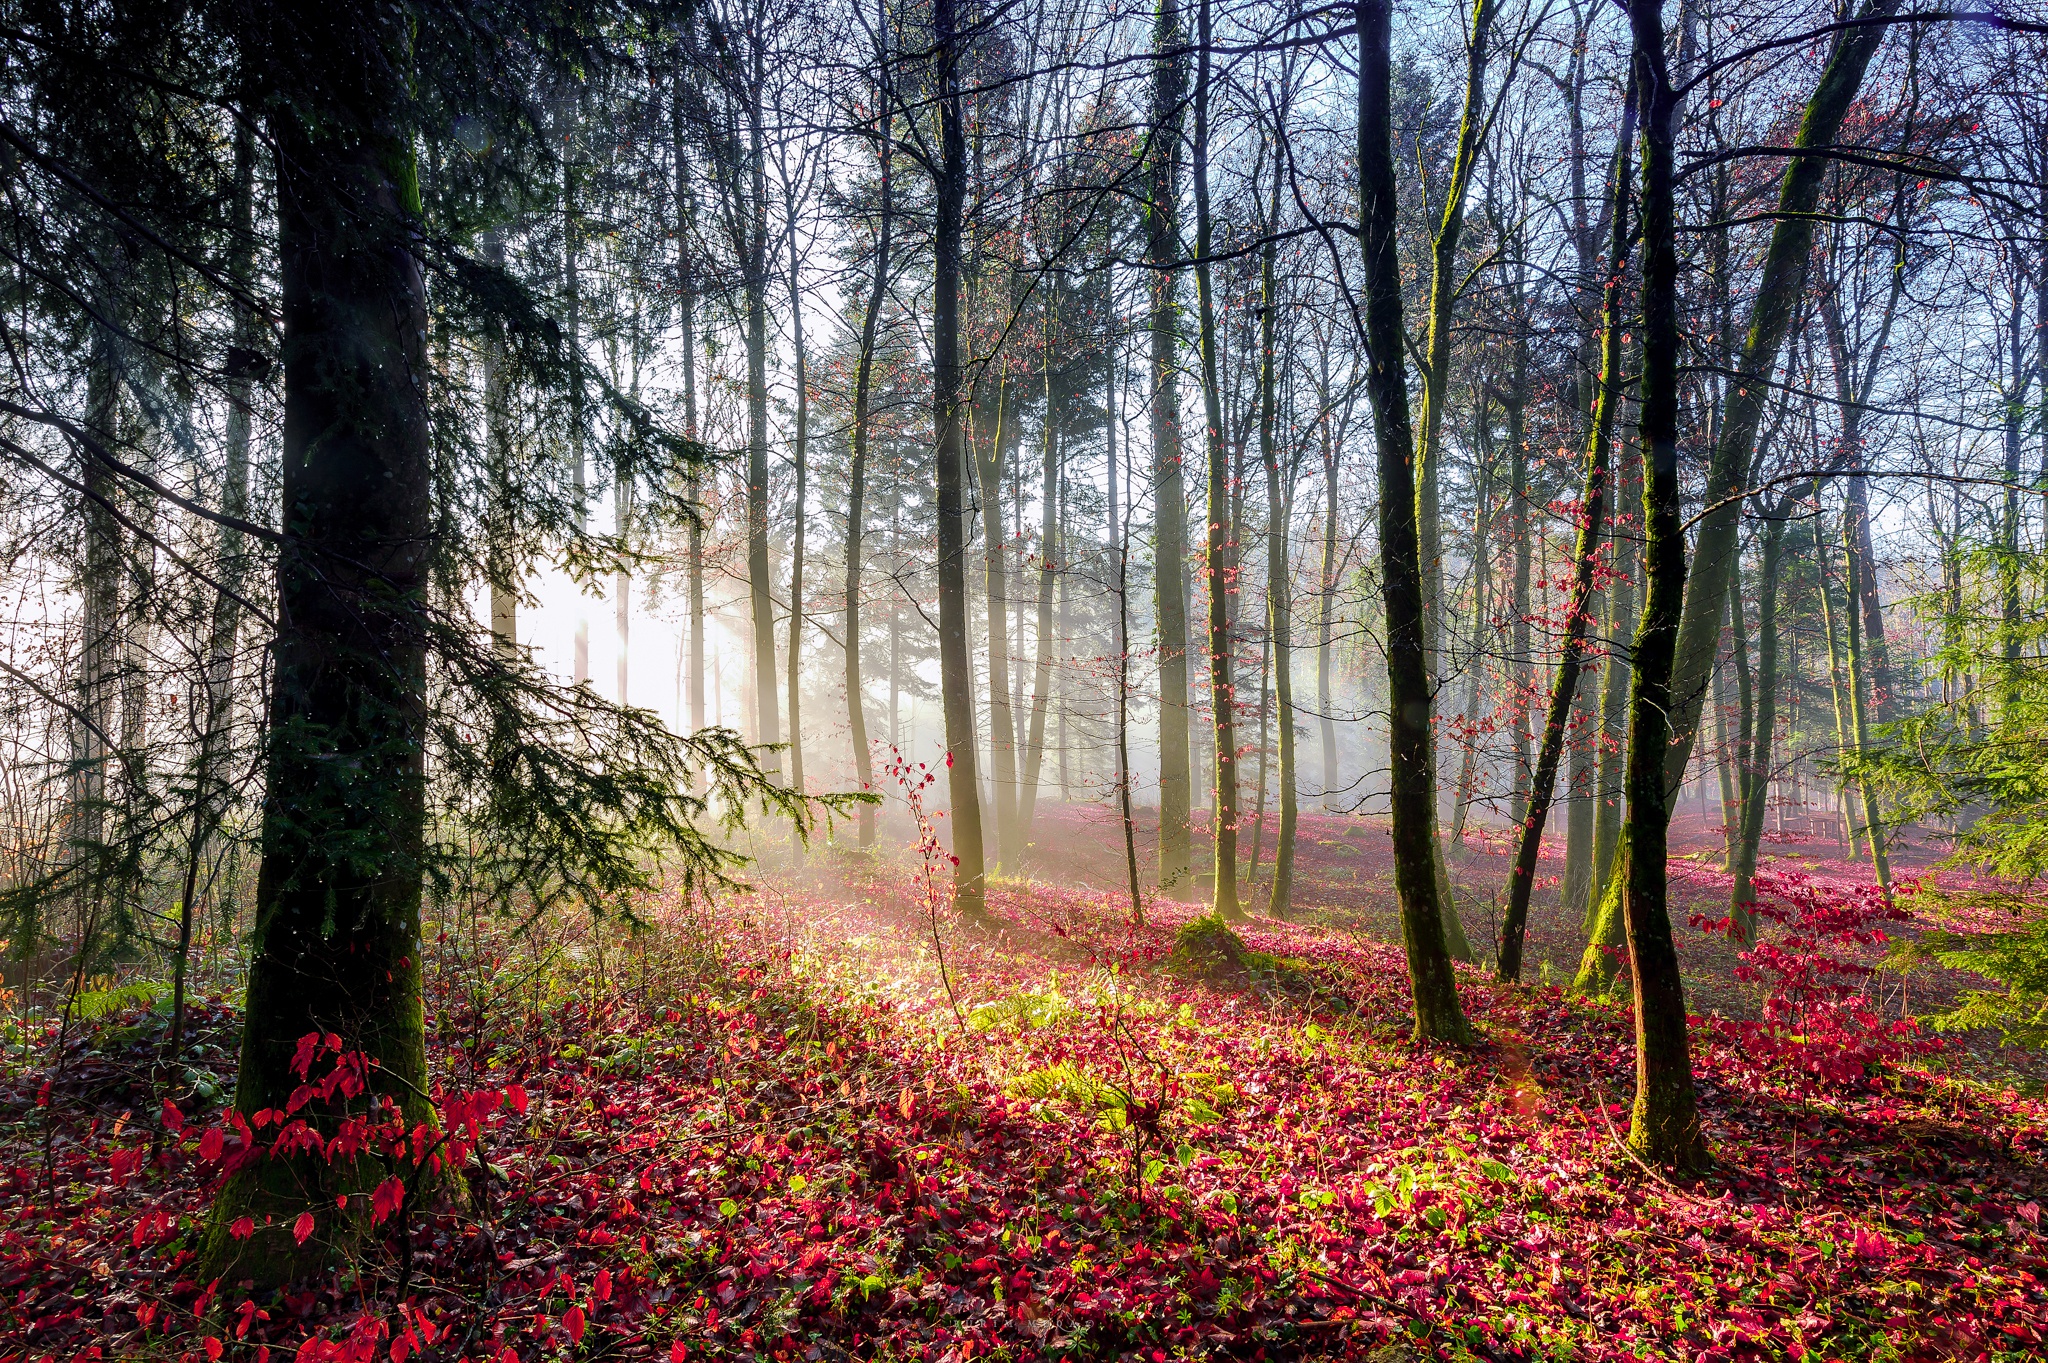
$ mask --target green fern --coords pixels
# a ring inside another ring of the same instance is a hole
[[[132,1006],[152,1008],[171,991],[168,985],[152,981],[138,981],[83,993],[74,998],[73,1009],[75,1016],[86,1021],[98,1021]]]
[[[1073,1005],[1052,987],[1045,992],[1021,991],[1007,997],[978,1005],[968,1014],[968,1026],[976,1032],[987,1032],[1011,1021],[1024,1030],[1047,1027],[1063,1020],[1075,1011]]]

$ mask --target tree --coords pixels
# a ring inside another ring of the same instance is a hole
[[[1628,1143],[1644,1158],[1682,1168],[1696,1167],[1708,1159],[1697,1112],[1683,992],[1669,916],[1666,856],[1671,790],[1666,784],[1665,753],[1672,740],[1672,672],[1687,570],[1678,470],[1678,265],[1674,200],[1677,93],[1667,71],[1661,4],[1637,3],[1631,10],[1632,76],[1642,129],[1642,373],[1638,431],[1643,464],[1645,596],[1634,642],[1627,769],[1629,809],[1625,923],[1635,982],[1636,1093]]]
[[[1469,1034],[1458,998],[1444,927],[1436,870],[1435,801],[1423,568],[1418,530],[1413,436],[1409,416],[1399,268],[1396,252],[1397,203],[1392,151],[1391,0],[1362,0],[1359,10],[1358,151],[1365,344],[1369,354],[1366,386],[1374,413],[1380,490],[1379,526],[1382,585],[1386,603],[1392,813],[1396,884],[1416,1015],[1417,1039],[1464,1042]]]
[[[984,914],[984,861],[972,705],[964,556],[963,439],[964,374],[960,358],[960,259],[967,167],[959,72],[962,50],[955,0],[934,0],[931,82],[939,113],[939,154],[930,162],[935,186],[933,354],[933,404],[937,474],[937,527],[941,684],[947,746],[956,911],[973,919]]]
[[[1149,170],[1145,207],[1147,264],[1151,272],[1151,443],[1153,459],[1155,612],[1158,635],[1160,800],[1158,880],[1162,889],[1177,887],[1189,874],[1191,801],[1185,507],[1178,388],[1179,323],[1176,292],[1179,263],[1178,208],[1183,111],[1186,101],[1186,34],[1177,0],[1159,0],[1155,12],[1152,98],[1144,157]]]
[[[1601,325],[1601,367],[1588,449],[1571,591],[1566,608],[1564,644],[1554,681],[1538,757],[1520,819],[1521,834],[1509,886],[1509,904],[1504,918],[1498,972],[1501,980],[1518,981],[1528,910],[1541,840],[1583,663],[1606,502],[1612,436],[1621,399],[1626,264],[1630,243],[1627,221],[1630,170],[1627,147],[1634,136],[1636,106],[1632,97],[1625,105],[1617,145],[1610,216],[1612,226]]]

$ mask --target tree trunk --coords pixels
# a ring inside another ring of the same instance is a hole
[[[1059,280],[1056,274],[1047,281],[1043,366],[1045,407],[1042,451],[1040,553],[1036,606],[1036,658],[1025,751],[1025,769],[1018,811],[1018,843],[1020,850],[1029,844],[1043,764],[1047,716],[1053,681],[1053,619],[1054,591],[1061,566],[1057,556],[1060,476],[1059,428],[1052,374],[1053,321],[1059,301]]]
[[[863,691],[860,611],[865,492],[869,451],[872,376],[881,310],[886,297],[893,222],[893,113],[885,80],[877,79],[878,128],[879,208],[873,276],[863,315],[856,370],[848,496],[845,567],[845,678],[850,740],[857,782],[863,792],[873,789],[873,758],[868,739]],[[858,815],[858,843],[865,849],[875,841],[875,806],[863,804]],[[888,70],[886,13],[877,24],[877,71]]]
[[[933,11],[941,133],[941,161],[936,173],[934,239],[933,397],[936,458],[939,624],[942,698],[948,755],[956,911],[975,921],[985,916],[983,840],[977,774],[966,595],[964,514],[963,369],[960,354],[960,262],[966,183],[966,150],[960,91],[961,37],[957,29],[957,0],[934,0]]]
[[[1473,521],[1473,630],[1476,636],[1491,632],[1490,603],[1492,552],[1492,463],[1487,431],[1488,403],[1483,391],[1475,400],[1475,448],[1479,462]],[[1476,731],[1485,668],[1476,652],[1469,660],[1470,673],[1462,716],[1464,731],[1457,736],[1461,752],[1458,778],[1454,791],[1449,842],[1453,847],[1463,846],[1465,828],[1478,784],[1478,745]]]
[[[1409,420],[1400,274],[1397,255],[1398,211],[1392,149],[1391,0],[1363,0],[1359,8],[1360,61],[1358,78],[1360,217],[1369,396],[1374,411],[1380,488],[1379,533],[1387,627],[1392,826],[1396,879],[1414,1001],[1417,1039],[1462,1042],[1470,1036],[1460,1005],[1439,901],[1430,707],[1432,684],[1427,648],[1422,552],[1418,534],[1413,435]]]
[[[510,524],[512,493],[511,403],[515,400],[500,342],[486,338],[483,356],[483,380],[486,435],[486,457],[490,481],[487,564],[491,632],[498,653],[508,659],[516,656],[519,594],[523,575],[516,554],[516,528]],[[484,255],[489,263],[503,269],[505,257],[503,232],[493,229],[484,240]],[[247,454],[247,414],[242,415],[243,460]]]
[[[1636,614],[1634,585],[1640,562],[1635,546],[1638,536],[1634,527],[1622,526],[1622,509],[1641,504],[1640,463],[1624,441],[1611,547],[1617,576],[1611,585],[1607,629],[1607,655],[1603,669],[1599,722],[1600,759],[1598,763],[1592,876],[1583,916],[1589,932],[1594,929],[1620,847],[1626,798],[1624,774],[1627,750],[1627,699],[1632,671],[1626,639]]]
[[[268,101],[275,160],[284,388],[281,523],[293,533],[279,546],[279,627],[275,640],[254,960],[249,971],[236,1103],[244,1117],[285,1106],[300,1082],[291,1065],[301,1036],[333,1032],[374,1059],[369,1085],[415,1122],[432,1123],[423,1028],[420,927],[426,772],[424,628],[431,520],[431,448],[424,390],[426,314],[422,276],[409,247],[420,208],[410,132],[400,123],[409,39],[401,20],[337,10],[301,13],[272,60],[317,63],[335,79],[307,87],[300,70],[277,72],[296,101]],[[205,1252],[206,1276],[279,1281],[342,1254],[361,1220],[334,1212],[337,1196],[359,1192],[372,1164],[302,1158],[265,1161],[233,1177],[217,1198]],[[319,1229],[301,1246],[291,1231],[297,1214],[311,1211]],[[237,1241],[229,1223],[253,1214],[256,1233]]]
[[[1866,669],[1862,631],[1863,617],[1859,607],[1862,597],[1859,564],[1863,557],[1855,545],[1859,529],[1867,535],[1867,525],[1860,524],[1854,506],[1845,511],[1844,530],[1846,575],[1845,590],[1847,653],[1846,679],[1854,754],[1860,759],[1869,747],[1869,727],[1864,693]],[[1858,779],[1864,822],[1864,834],[1869,846],[1874,875],[1887,901],[1892,891],[1887,839],[1873,788],[1867,779]]]
[[[1177,0],[1159,0],[1155,14],[1152,104],[1149,130],[1147,200],[1144,208],[1151,279],[1152,447],[1154,470],[1154,560],[1160,703],[1159,735],[1160,801],[1158,880],[1162,890],[1179,888],[1189,875],[1191,798],[1185,507],[1178,387],[1179,327],[1176,296],[1178,253],[1178,188],[1183,110],[1186,100],[1186,34]]]
[[[1267,562],[1268,627],[1271,640],[1277,744],[1279,818],[1274,847],[1273,879],[1268,899],[1268,913],[1281,919],[1289,916],[1298,816],[1295,723],[1292,685],[1290,527],[1291,487],[1284,487],[1278,447],[1277,242],[1272,236],[1278,225],[1282,176],[1276,159],[1268,213],[1268,240],[1261,254],[1260,375],[1260,444],[1268,503]],[[1284,137],[1283,126],[1275,128],[1276,139]]]
[[[1129,743],[1129,674],[1128,529],[1119,522],[1118,476],[1116,435],[1121,421],[1117,392],[1117,374],[1120,358],[1116,352],[1116,338],[1112,336],[1106,373],[1105,428],[1109,549],[1116,566],[1116,710],[1117,780],[1131,911],[1132,924],[1142,924],[1144,915],[1137,853]],[[1112,275],[1109,292],[1114,301],[1114,280]],[[1126,451],[1126,470],[1130,462]]]
[[[581,352],[581,214],[579,186],[574,158],[580,130],[580,111],[573,96],[563,100],[560,108],[562,156],[563,274],[565,302],[564,324],[571,352]],[[585,395],[580,353],[574,354],[576,365],[570,380],[570,421],[572,508],[573,523],[579,537],[587,528],[588,503],[585,431]],[[579,590],[575,599],[575,627],[572,658],[572,679],[579,687],[590,681],[589,624],[584,596]]]
[[[1334,620],[1338,570],[1338,445],[1329,438],[1327,415],[1320,424],[1325,490],[1317,635],[1317,697],[1321,744],[1322,786],[1321,805],[1326,814],[1342,807],[1333,801],[1338,791],[1338,760],[1332,689]]]
[[[1016,842],[1018,781],[1015,715],[1013,708],[1010,623],[1007,568],[1009,536],[1003,522],[1003,481],[1010,460],[1008,446],[1015,433],[1014,417],[1009,409],[1009,381],[999,368],[996,383],[996,415],[993,430],[969,442],[975,445],[983,542],[984,598],[988,645],[990,749],[997,856],[1001,864],[1014,870],[1021,854]]]
[[[1207,178],[1210,78],[1211,0],[1200,0],[1198,15],[1198,71],[1196,91],[1193,176],[1197,214],[1196,271],[1201,374],[1205,407],[1207,538],[1204,570],[1208,601],[1208,657],[1214,744],[1212,912],[1228,920],[1244,916],[1237,895],[1237,849],[1238,796],[1230,593],[1234,579],[1230,461],[1223,425],[1216,325],[1209,257],[1212,235]]]
[[[768,210],[762,101],[765,70],[765,35],[756,32],[749,34],[753,87],[746,96],[749,140],[745,217],[744,305],[746,317],[748,446],[746,498],[747,532],[747,567],[751,613],[755,741],[763,746],[781,743],[774,623],[773,581],[769,547],[770,489],[767,376]],[[762,754],[763,766],[778,776],[784,772],[782,753],[776,751]]]
[[[1743,490],[1752,483],[1756,439],[1779,355],[1803,296],[1817,205],[1831,162],[1823,156],[1790,158],[1783,173],[1777,212],[1735,378],[1726,385],[1722,414],[1706,478],[1705,510],[1698,522],[1691,552],[1691,586],[1684,603],[1672,681],[1672,743],[1665,757],[1667,782],[1676,790],[1688,763],[1719,642],[1731,569],[1737,551]],[[1869,62],[1884,40],[1889,25],[1869,22],[1838,32],[1826,65],[1803,114],[1793,146],[1806,149],[1832,146],[1859,92]],[[1865,0],[1859,19],[1880,19],[1896,13],[1902,0]]]
[[[1512,512],[1514,567],[1510,645],[1513,657],[1511,672],[1514,698],[1512,703],[1514,778],[1514,805],[1522,806],[1531,787],[1530,707],[1535,685],[1530,630],[1532,559],[1532,519],[1529,513],[1529,457],[1525,420],[1527,384],[1527,325],[1518,317],[1514,375],[1506,409],[1510,455],[1509,499]]]
[[[1774,761],[1775,711],[1778,682],[1778,580],[1787,512],[1803,497],[1792,492],[1777,505],[1765,522],[1757,596],[1757,660],[1753,703],[1740,756],[1741,797],[1739,827],[1732,864],[1730,916],[1734,940],[1747,945],[1755,939],[1752,881],[1756,870]]]
[[[1520,841],[1509,884],[1509,903],[1504,917],[1498,973],[1501,980],[1519,981],[1528,909],[1543,832],[1583,664],[1608,488],[1612,436],[1621,399],[1626,268],[1630,238],[1626,222],[1630,175],[1627,147],[1633,136],[1636,107],[1633,91],[1624,106],[1616,159],[1611,217],[1613,228],[1603,306],[1600,380],[1589,441],[1582,497],[1582,518],[1575,552],[1573,581],[1566,611],[1566,631],[1539,752],[1520,820]],[[1527,561],[1518,562],[1518,592],[1526,593]],[[1526,464],[1526,452],[1516,451],[1517,464]]]
[[[1497,0],[1474,0],[1466,49],[1466,76],[1459,134],[1441,216],[1433,238],[1429,309],[1422,375],[1423,415],[1417,458],[1420,475],[1419,536],[1425,598],[1425,646],[1430,652],[1433,687],[1447,675],[1443,645],[1446,623],[1443,597],[1442,494],[1442,419],[1448,403],[1453,312],[1463,284],[1457,271],[1467,195],[1487,126],[1484,85]],[[1432,800],[1435,795],[1435,751],[1432,743]],[[1447,878],[1440,878],[1440,894],[1448,890]]]
[[[699,439],[697,390],[695,313],[697,294],[692,243],[695,221],[695,200],[690,178],[682,94],[682,66],[679,59],[676,89],[672,97],[672,128],[677,170],[677,281],[684,406],[684,435],[693,441]],[[687,564],[688,665],[686,678],[689,728],[693,733],[707,726],[705,678],[706,666],[702,520],[693,516],[688,529]],[[693,508],[701,509],[701,481],[693,469],[687,490]]]
[[[807,513],[808,376],[802,313],[801,268],[797,247],[795,219],[798,205],[793,194],[789,204],[789,279],[795,394],[792,448],[795,482],[791,537],[791,568],[786,675],[791,783],[798,791],[805,788],[800,702],[801,642],[806,617],[804,579]]]
[[[1672,676],[1687,569],[1677,450],[1679,393],[1678,263],[1674,201],[1677,96],[1666,69],[1661,4],[1638,0],[1630,12],[1633,75],[1642,125],[1642,346],[1639,439],[1644,461],[1645,601],[1634,645],[1627,772],[1630,860],[1623,911],[1636,985],[1637,1090],[1629,1137],[1631,1148],[1646,1159],[1682,1168],[1696,1167],[1708,1159],[1698,1120],[1683,990],[1669,916],[1666,853],[1671,793],[1663,757],[1672,738]],[[1718,601],[1713,618],[1718,636]]]
[[[262,366],[262,336],[254,310],[237,302],[234,309],[234,346],[229,356],[228,407],[225,425],[225,465],[220,507],[224,520],[216,535],[216,563],[222,588],[214,598],[202,685],[205,691],[199,751],[193,774],[193,826],[181,899],[173,984],[173,1005],[167,1052],[174,1061],[182,1054],[188,976],[201,864],[233,794],[220,772],[221,746],[231,726],[242,610],[240,595],[247,577],[246,538],[235,523],[248,521],[253,379]],[[229,258],[230,278],[246,292],[254,276],[254,182],[256,151],[253,130],[238,122],[234,136],[234,183],[230,214],[236,244]]]

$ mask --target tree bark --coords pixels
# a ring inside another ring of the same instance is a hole
[[[801,720],[800,669],[806,598],[804,584],[808,482],[808,374],[802,312],[801,265],[797,249],[795,220],[797,204],[793,194],[789,206],[789,280],[795,392],[792,450],[795,479],[791,553],[788,637],[785,666],[788,715],[791,784],[800,790],[805,786]]]
[[[1422,378],[1423,414],[1417,458],[1420,475],[1419,535],[1424,569],[1426,647],[1430,652],[1433,679],[1442,679],[1447,671],[1442,651],[1445,626],[1441,516],[1442,424],[1448,401],[1453,313],[1463,284],[1457,272],[1467,196],[1487,128],[1485,109],[1485,79],[1497,0],[1474,0],[1466,49],[1466,75],[1459,133],[1440,220],[1433,238],[1430,296]],[[1439,892],[1449,890],[1446,879]]]
[[[1279,302],[1277,279],[1277,238],[1282,177],[1276,154],[1267,221],[1268,240],[1261,254],[1259,437],[1268,503],[1267,558],[1268,627],[1271,640],[1278,769],[1278,824],[1275,841],[1273,879],[1268,898],[1268,913],[1281,919],[1289,915],[1298,818],[1297,763],[1292,677],[1290,527],[1291,487],[1283,486],[1278,440],[1278,372],[1277,321]],[[1286,136],[1283,123],[1275,128],[1276,141]]]
[[[1060,424],[1057,417],[1051,358],[1060,284],[1056,273],[1046,283],[1043,371],[1045,408],[1042,437],[1040,553],[1036,603],[1036,659],[1025,746],[1025,766],[1018,811],[1018,843],[1020,850],[1029,844],[1043,765],[1047,716],[1053,682],[1054,591],[1062,565],[1059,561]]]
[[[1387,627],[1392,825],[1396,880],[1416,1014],[1415,1033],[1419,1040],[1465,1042],[1470,1034],[1460,1006],[1444,926],[1435,867],[1436,829],[1424,572],[1417,522],[1414,445],[1409,416],[1400,273],[1397,254],[1398,210],[1392,149],[1391,70],[1391,0],[1361,0],[1358,93],[1360,217],[1369,396],[1374,411],[1380,488],[1379,533]]]
[[[933,394],[936,455],[939,623],[942,703],[948,749],[956,912],[977,921],[985,915],[983,839],[977,775],[965,576],[963,376],[960,354],[960,259],[966,187],[966,149],[960,90],[961,37],[957,27],[957,0],[933,0],[941,145],[935,188],[934,251]]]
[[[1244,917],[1237,895],[1237,855],[1238,791],[1230,595],[1234,581],[1232,479],[1222,412],[1217,333],[1209,256],[1212,230],[1207,178],[1210,88],[1211,0],[1200,0],[1198,12],[1198,72],[1196,84],[1193,177],[1197,216],[1196,269],[1201,372],[1205,409],[1207,536],[1204,570],[1208,601],[1208,655],[1214,746],[1212,911],[1227,920]]]
[[[1335,603],[1337,583],[1339,448],[1329,435],[1327,415],[1320,423],[1325,496],[1322,536],[1317,633],[1317,698],[1321,745],[1322,786],[1321,805],[1326,814],[1340,808],[1332,801],[1338,790],[1338,761],[1336,727],[1333,710],[1333,650]]]
[[[1797,492],[1786,495],[1766,519],[1762,541],[1758,591],[1757,660],[1752,707],[1741,749],[1740,775],[1741,781],[1739,828],[1732,861],[1730,918],[1734,941],[1746,944],[1754,940],[1753,880],[1757,865],[1773,767],[1778,679],[1778,581],[1787,514],[1805,495]]]
[[[1148,261],[1151,268],[1152,449],[1154,468],[1155,615],[1158,635],[1160,804],[1158,877],[1161,890],[1178,888],[1191,870],[1191,798],[1185,502],[1178,390],[1178,194],[1183,110],[1186,100],[1186,32],[1177,0],[1158,0],[1154,31],[1154,72],[1149,133],[1146,220]]]
[[[877,75],[879,204],[873,276],[863,315],[856,369],[848,490],[844,600],[845,685],[851,746],[857,780],[862,791],[873,789],[873,757],[868,739],[863,689],[860,609],[864,514],[870,436],[872,375],[882,306],[886,296],[893,227],[893,114],[885,75]],[[858,814],[858,843],[865,849],[875,841],[875,806],[863,803]],[[886,12],[877,19],[877,72],[888,71]]]
[[[765,35],[755,30],[747,35],[753,80],[747,99],[748,138],[745,216],[744,305],[746,313],[748,452],[746,494],[748,583],[751,609],[756,743],[763,745],[781,744],[774,623],[773,582],[769,548],[770,480],[768,445],[767,339],[768,235],[766,153],[762,105],[765,74]],[[785,770],[780,750],[762,754],[763,766],[779,776]]]
[[[279,597],[253,962],[249,976],[235,1106],[246,1117],[285,1105],[300,1081],[290,1068],[299,1037],[332,1032],[374,1059],[370,1090],[395,1102],[409,1122],[431,1122],[422,1014],[420,921],[426,785],[424,635],[433,465],[423,375],[427,323],[422,276],[412,251],[420,205],[411,137],[400,121],[409,36],[395,11],[299,11],[270,53],[274,88],[295,98],[267,102],[275,159],[284,390]],[[207,1275],[275,1282],[340,1253],[353,1224],[333,1208],[369,1171],[354,1162],[268,1160],[233,1177],[217,1198],[205,1252]],[[290,1229],[299,1212],[312,1212],[319,1230],[301,1246]],[[228,1226],[241,1214],[255,1215],[256,1233],[237,1241]],[[306,81],[310,61],[329,79]]]
[[[1623,909],[1635,981],[1636,1094],[1628,1143],[1643,1158],[1681,1168],[1697,1167],[1708,1159],[1698,1120],[1683,990],[1669,916],[1666,853],[1671,792],[1663,759],[1672,738],[1672,677],[1687,571],[1678,464],[1679,351],[1678,264],[1674,199],[1677,95],[1666,69],[1661,1],[1638,0],[1631,8],[1632,71],[1642,125],[1643,361],[1638,435],[1644,461],[1645,599],[1634,647],[1627,771],[1630,861]]]
[[[1608,488],[1612,438],[1621,398],[1626,267],[1629,245],[1627,214],[1630,174],[1627,148],[1633,137],[1637,105],[1632,91],[1624,107],[1615,165],[1611,239],[1603,304],[1600,377],[1587,453],[1580,528],[1575,552],[1573,581],[1566,611],[1566,634],[1550,700],[1541,744],[1520,821],[1521,838],[1510,877],[1508,907],[1504,916],[1498,974],[1503,981],[1519,981],[1528,909],[1544,827],[1583,664]],[[1518,565],[1518,590],[1526,591],[1526,560]]]
[[[1737,550],[1743,491],[1751,483],[1757,435],[1777,361],[1803,295],[1817,206],[1830,161],[1822,156],[1795,156],[1788,161],[1781,184],[1777,213],[1737,369],[1739,374],[1726,387],[1721,418],[1706,478],[1705,507],[1694,535],[1690,589],[1684,603],[1672,680],[1672,743],[1664,758],[1668,784],[1677,790],[1689,761],[1719,641],[1731,571]],[[1833,145],[1862,85],[1869,62],[1884,40],[1888,24],[1867,23],[1841,30],[1802,117],[1794,147],[1823,148]],[[1865,20],[1886,18],[1896,13],[1902,0],[1866,0],[1857,17]]]
[[[699,439],[697,389],[695,312],[697,293],[692,241],[695,224],[695,207],[685,130],[682,65],[680,57],[671,109],[677,174],[677,280],[684,406],[684,435],[693,441]],[[706,666],[702,520],[693,516],[688,529],[687,564],[688,663],[686,680],[689,727],[694,733],[707,725],[705,680]],[[687,490],[692,505],[701,512],[701,481],[693,469]]]

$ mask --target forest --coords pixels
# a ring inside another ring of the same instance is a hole
[[[2048,3],[1828,0],[0,0],[0,1361],[720,1360],[2024,1360],[2048,1351]]]

